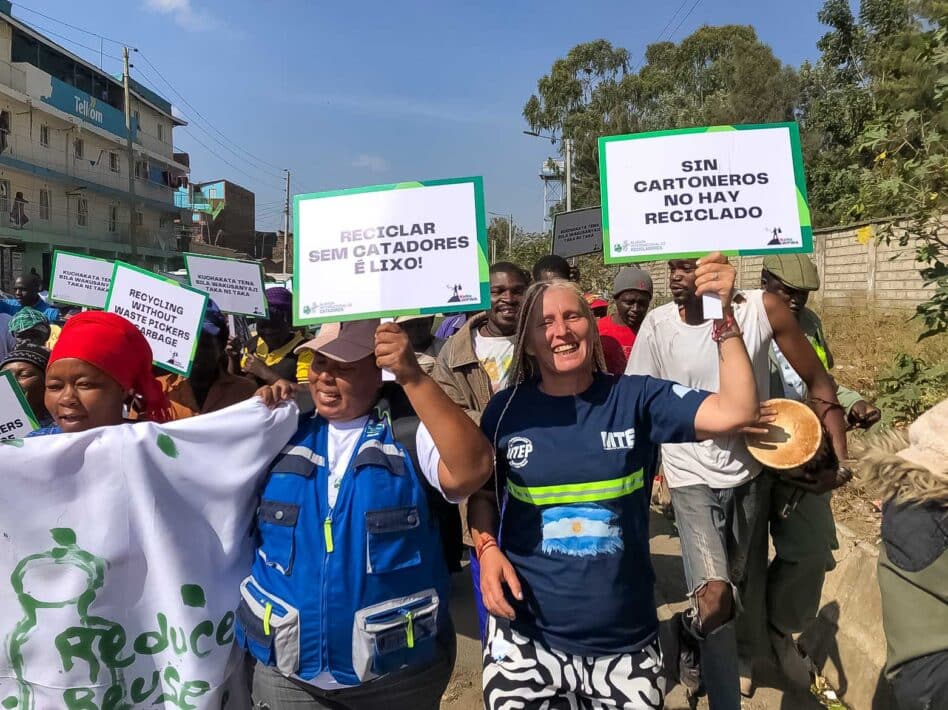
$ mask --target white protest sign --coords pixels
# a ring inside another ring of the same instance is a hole
[[[560,213],[554,216],[553,240],[552,253],[567,258],[598,252],[602,249],[602,215],[600,206]]]
[[[243,650],[234,644],[240,582],[249,574],[255,543],[250,535],[261,484],[271,462],[296,430],[299,410],[293,405],[268,409],[255,398],[223,410],[161,426],[150,422],[101,427],[79,433],[26,439],[20,447],[4,447],[0,512],[0,640],[0,696],[3,708],[26,710],[183,708],[249,708]],[[208,475],[207,461],[227,475]]]
[[[50,300],[55,302],[98,309],[104,309],[114,264],[108,260],[56,250],[53,255],[50,289]]]
[[[193,288],[208,293],[218,306],[222,312],[250,316],[267,317],[268,311],[264,286],[264,276],[262,266],[257,262],[186,253],[183,256],[190,284]]]
[[[116,262],[105,310],[123,316],[134,324],[143,334],[152,348],[154,364],[185,377],[189,375],[197,344],[208,296],[204,293],[171,280],[122,262]]]
[[[489,302],[489,284],[481,177],[405,183],[295,196],[294,202],[295,233],[294,246],[294,321],[296,325],[451,311],[479,310]]]
[[[754,126],[728,126],[676,130],[599,138],[604,260],[608,263],[697,257],[716,250],[733,255],[812,251],[812,230],[807,203],[798,128],[795,123]]]
[[[38,422],[22,391],[13,374],[8,371],[0,372],[0,441],[8,439],[22,438],[39,427]]]

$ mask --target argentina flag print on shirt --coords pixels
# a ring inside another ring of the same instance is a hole
[[[556,553],[583,557],[619,553],[623,547],[621,530],[616,524],[616,513],[599,505],[570,505],[553,507],[542,510],[542,541],[541,548],[544,553]]]

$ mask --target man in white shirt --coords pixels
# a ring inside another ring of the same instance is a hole
[[[662,450],[664,471],[670,490],[681,540],[683,562],[692,608],[680,617],[679,679],[695,695],[707,690],[713,708],[739,708],[742,678],[739,682],[737,643],[732,621],[739,607],[737,592],[743,579],[751,539],[768,478],[758,476],[762,467],[748,453],[741,434],[694,444],[663,445]],[[712,339],[712,321],[705,320],[701,300],[695,293],[696,259],[669,260],[670,288],[674,301],[653,310],[645,317],[625,373],[649,375],[714,392],[719,386],[716,345]],[[815,409],[828,430],[839,459],[846,458],[845,420],[836,399],[835,387],[787,307],[776,297],[757,290],[736,294],[732,306],[755,370],[759,394],[769,395],[769,348],[774,340],[807,384],[816,402]]]

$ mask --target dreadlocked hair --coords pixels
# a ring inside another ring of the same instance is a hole
[[[857,443],[852,449],[857,458],[858,483],[867,491],[883,500],[894,499],[897,503],[910,504],[939,503],[948,507],[948,469],[931,470],[902,458],[896,453],[908,446],[908,438],[904,432],[889,429]]]
[[[529,328],[535,321],[535,311],[538,306],[542,308],[543,295],[550,289],[559,289],[566,290],[575,295],[580,313],[589,322],[590,342],[593,356],[592,363],[594,372],[608,372],[595,318],[589,305],[575,283],[561,279],[534,283],[527,291],[518,317],[515,348],[509,376],[509,385],[516,385],[527,380],[539,377],[540,373],[536,358],[526,352]]]

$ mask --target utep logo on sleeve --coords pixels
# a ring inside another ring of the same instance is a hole
[[[523,467],[527,464],[529,456],[533,449],[532,443],[530,439],[523,437],[513,437],[508,441],[507,448],[507,459],[510,467],[518,469]]]

